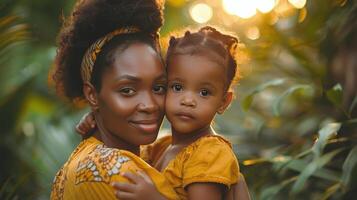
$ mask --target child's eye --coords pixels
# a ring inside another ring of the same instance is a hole
[[[131,96],[135,94],[137,92],[132,88],[122,88],[121,90],[120,88],[120,93],[126,96]]]
[[[172,88],[174,92],[178,92],[182,91],[183,88],[182,85],[178,84],[174,84],[170,87]]]
[[[166,86],[162,85],[155,85],[153,88],[154,93],[159,94],[165,94],[166,92]]]
[[[200,91],[200,95],[204,97],[211,95],[210,94],[210,93],[207,89],[203,89]]]

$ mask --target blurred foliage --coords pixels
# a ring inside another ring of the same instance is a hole
[[[197,2],[205,2],[214,8],[214,17],[209,23],[221,27],[238,35],[244,44],[242,52],[250,61],[241,64],[241,72],[243,77],[236,91],[237,99],[225,114],[217,117],[215,125],[218,131],[224,134],[232,140],[241,164],[241,169],[246,177],[253,199],[352,199],[357,186],[356,106],[357,62],[357,3],[353,0],[308,0],[305,9],[284,9],[280,7],[274,11],[266,14],[258,13],[254,18],[244,19],[225,14],[219,1],[199,0],[183,1],[166,0],[165,25],[162,30],[162,35],[167,36],[169,32],[184,28],[197,26],[190,17],[189,8]],[[52,88],[47,86],[48,72],[55,55],[55,38],[61,23],[61,16],[68,14],[75,0],[58,1],[40,0],[1,0],[0,5],[0,99],[0,131],[2,135],[0,142],[0,152],[3,159],[0,170],[0,199],[48,199],[53,177],[80,139],[74,132],[73,127],[85,110],[78,110],[56,96]],[[255,40],[250,40],[246,31],[255,26],[260,32],[260,37]],[[288,0],[279,0],[282,4]]]

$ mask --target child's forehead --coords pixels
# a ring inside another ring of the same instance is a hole
[[[209,60],[202,56],[181,56],[177,59],[172,61],[168,67],[168,76],[170,81],[174,80],[182,82],[188,82],[197,85],[203,85],[207,84],[216,85],[224,84],[226,80],[226,71],[224,67],[219,65],[215,62]]]

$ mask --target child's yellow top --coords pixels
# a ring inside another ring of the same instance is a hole
[[[167,166],[162,172],[166,178],[174,188],[176,192],[180,197],[180,199],[188,199],[188,194],[184,188],[191,183],[202,182],[218,183],[223,184],[229,188],[232,184],[237,183],[239,175],[239,167],[237,159],[233,151],[230,143],[222,137],[217,135],[209,135],[211,136],[206,136],[199,139],[185,148],[179,153],[176,155],[175,159],[171,160]],[[143,147],[141,153],[141,157],[149,163],[153,165],[156,163],[167,148],[171,143],[171,136],[165,136],[154,143],[154,144]]]
[[[144,161],[134,154],[130,152],[107,147],[101,142],[93,137],[87,139],[82,141],[70,156],[68,160],[57,174],[52,187],[51,199],[82,200],[99,200],[116,199],[113,188],[110,184],[114,181],[124,182],[128,182],[128,180],[118,174],[124,172],[134,172],[140,169],[150,176],[159,192],[169,199],[179,199],[175,192],[162,174],[153,168]]]

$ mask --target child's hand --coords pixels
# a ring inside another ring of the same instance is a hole
[[[139,171],[138,174],[134,174],[129,172],[127,172],[122,175],[133,183],[121,183],[117,182],[113,183],[113,186],[116,191],[116,197],[122,200],[139,200],[143,199],[148,200],[165,200],[166,198],[161,195],[156,188],[149,176],[148,176],[143,172]]]
[[[89,132],[96,127],[96,123],[94,118],[93,113],[92,114],[91,112],[84,115],[76,126],[76,130],[80,135],[84,136]]]

